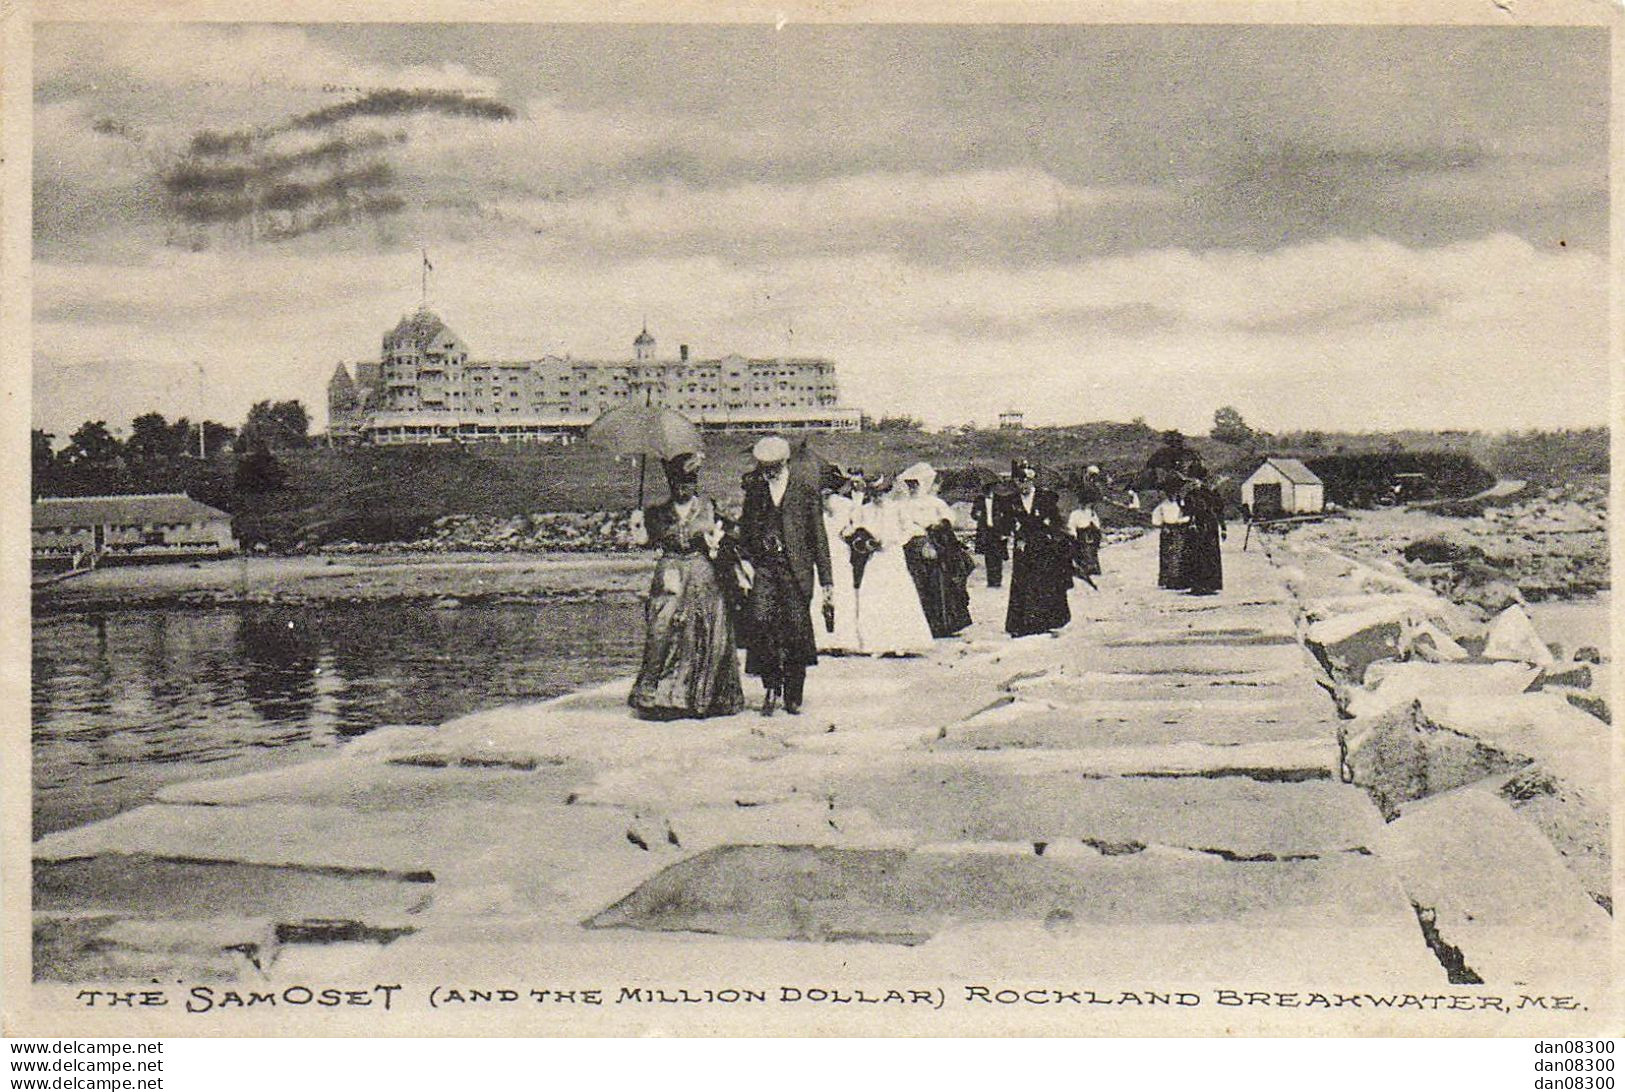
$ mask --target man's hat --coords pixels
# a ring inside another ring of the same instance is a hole
[[[757,441],[752,450],[752,455],[757,462],[767,464],[784,462],[789,459],[791,452],[790,444],[783,438],[778,436],[769,436]]]

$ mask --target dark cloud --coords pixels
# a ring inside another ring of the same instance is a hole
[[[1087,305],[1053,308],[1022,316],[993,315],[971,311],[957,311],[942,321],[941,325],[950,333],[962,337],[985,340],[1015,339],[1058,334],[1086,334],[1133,337],[1170,329],[1179,324],[1182,318],[1177,311],[1146,302],[1130,302],[1116,305]]]
[[[518,114],[512,107],[494,99],[452,91],[390,89],[372,92],[359,99],[319,109],[296,117],[287,123],[289,129],[310,130],[327,128],[355,118],[381,118],[423,113],[436,113],[448,116],[478,120],[497,121],[513,120]]]
[[[1430,317],[1439,313],[1450,297],[1440,295],[1429,298],[1414,297],[1341,302],[1261,319],[1235,322],[1233,326],[1251,333],[1303,335],[1339,329],[1363,327]]]
[[[390,146],[407,144],[406,132],[348,131],[346,123],[360,119],[395,118],[424,113],[482,120],[506,121],[516,116],[514,109],[496,100],[456,92],[385,90],[269,125],[233,131],[201,130],[188,141],[186,154],[158,175],[170,212],[181,225],[194,229],[230,224],[246,227],[251,239],[281,239],[314,233],[342,224],[397,215],[407,207],[407,199],[394,189],[398,174],[384,153]],[[338,134],[310,147],[278,150],[277,140],[290,134],[336,130]],[[195,229],[183,239],[194,248],[207,242]]]

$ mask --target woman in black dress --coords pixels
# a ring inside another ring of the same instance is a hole
[[[1185,510],[1189,519],[1182,555],[1183,574],[1192,595],[1212,595],[1222,590],[1223,582],[1220,543],[1226,536],[1223,520],[1223,503],[1217,493],[1202,479],[1189,488],[1186,494]]]
[[[1073,582],[1072,541],[1066,531],[1056,492],[1037,487],[1034,467],[1023,461],[1016,464],[1011,475],[1020,490],[1004,509],[1014,544],[1010,592],[1005,631],[1017,637],[1053,631],[1067,625],[1071,619],[1067,596]]]

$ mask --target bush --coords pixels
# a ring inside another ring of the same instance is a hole
[[[1462,497],[1484,490],[1495,483],[1496,477],[1469,456],[1450,452],[1414,452],[1398,451],[1355,453],[1327,456],[1308,460],[1307,465],[1324,482],[1327,501],[1346,507],[1372,507],[1380,498],[1389,497],[1397,474],[1423,474],[1434,496]]]

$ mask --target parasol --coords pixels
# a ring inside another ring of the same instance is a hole
[[[700,430],[690,419],[670,409],[649,405],[625,404],[606,411],[588,428],[584,438],[586,442],[619,455],[634,454],[639,457],[639,479],[638,508],[643,508],[646,464],[649,455],[664,460],[683,454],[703,452],[704,444]]]

